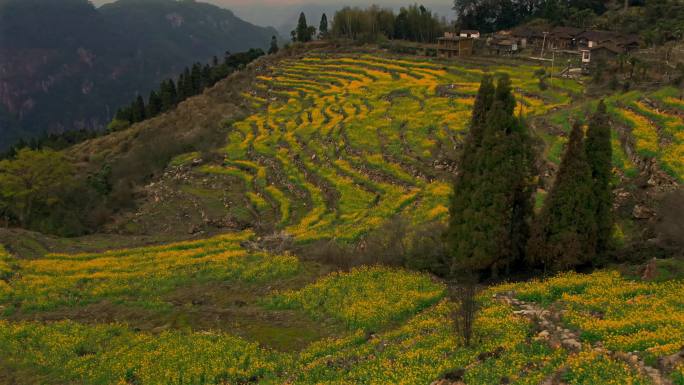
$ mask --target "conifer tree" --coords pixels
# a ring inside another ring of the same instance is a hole
[[[563,270],[589,263],[595,257],[597,238],[596,233],[597,228],[595,216],[597,211],[593,191],[592,171],[585,152],[583,127],[581,123],[575,123],[554,184],[542,210],[533,227],[528,246],[528,261],[534,265],[542,266],[546,270]]]
[[[145,118],[145,106],[144,101],[141,95],[138,95],[136,99],[131,106],[131,123],[135,123],[143,121]]]
[[[131,106],[127,106],[127,107],[120,108],[117,112],[115,116],[115,120],[118,120],[124,122],[132,123],[132,113]]]
[[[491,108],[494,93],[491,77],[487,76],[482,80],[473,110],[470,128],[459,163],[459,172],[454,181],[454,191],[451,197],[449,210],[450,214],[449,224],[445,237],[452,254],[449,269],[452,277],[466,269],[471,270],[461,261],[466,254],[466,247],[472,250],[473,246],[467,244],[466,235],[470,229],[467,214],[472,203],[471,198],[475,192],[478,177],[477,168],[479,152],[482,137],[481,133],[484,129],[483,119]]]
[[[587,160],[591,168],[593,181],[593,196],[596,201],[597,246],[596,251],[600,254],[604,253],[609,247],[613,225],[612,212],[612,190],[611,186],[612,166],[612,156],[611,133],[609,119],[604,102],[600,101],[596,113],[590,118],[585,145]]]
[[[180,102],[185,99],[185,77],[184,73],[181,73],[178,78],[177,83],[177,101],[175,102]]]
[[[191,91],[190,97],[202,93],[202,68],[200,63],[195,63],[192,67],[190,78],[191,78],[191,87],[192,93]]]
[[[171,110],[176,103],[177,99],[176,87],[172,79],[168,79],[168,80],[162,83],[160,92],[161,106],[161,111],[165,112]]]
[[[273,35],[271,41],[269,51],[268,49],[268,54],[276,54],[279,50],[279,48],[277,38],[275,35]]]
[[[202,69],[201,78],[201,84],[202,89],[210,87],[214,84],[212,80],[211,72],[211,67],[209,64],[205,64]]]
[[[327,36],[328,32],[328,22],[327,15],[323,12],[321,19],[319,27],[319,34],[321,38],[325,38]]]
[[[146,111],[146,117],[149,118],[156,116],[161,112],[161,100],[158,94],[154,91],[155,90],[151,91],[148,99],[148,103]]]
[[[492,106],[494,99],[496,90],[493,81],[492,77],[487,75],[482,80],[473,108],[471,120],[470,130],[468,138],[470,142],[466,142],[466,145],[472,145],[475,147],[479,147],[482,143],[487,116]],[[466,152],[463,156],[471,156],[473,155]]]
[[[305,16],[304,12],[301,12],[296,30],[296,40],[300,42],[308,42],[312,40],[311,32],[307,24],[306,16]]]
[[[525,126],[521,120],[514,116],[515,100],[511,92],[511,84],[508,76],[502,76],[495,90],[489,77],[482,81],[473,111],[470,134],[467,139],[461,164],[462,169],[456,181],[450,207],[450,221],[447,237],[452,253],[451,271],[468,270],[498,274],[521,260],[527,237],[527,229],[531,212],[533,157],[531,142]]]
[[[178,87],[179,95],[180,95],[179,100],[180,101],[184,100],[194,95],[193,83],[190,70],[188,67],[186,67],[181,77],[182,81],[179,81]]]

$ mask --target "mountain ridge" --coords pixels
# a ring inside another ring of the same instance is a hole
[[[4,149],[19,138],[27,139],[46,133],[58,133],[73,129],[98,130],[104,128],[117,109],[138,94],[145,96],[163,79],[176,76],[185,66],[198,61],[206,61],[215,55],[221,56],[226,51],[242,51],[252,48],[267,48],[272,35],[277,35],[276,29],[259,27],[239,19],[233,12],[205,3],[192,2],[124,0],[98,8],[84,0],[62,0],[55,2],[40,0],[5,0],[0,3],[0,126],[0,149]]]

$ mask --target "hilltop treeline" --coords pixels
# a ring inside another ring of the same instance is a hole
[[[446,27],[445,22],[440,20],[437,15],[422,5],[413,5],[400,8],[399,13],[395,14],[393,10],[374,6],[363,9],[356,7],[346,7],[336,12],[333,18],[331,33],[333,37],[346,38],[370,41],[383,37],[390,39],[400,39],[421,42],[434,42],[442,33]]]
[[[454,8],[458,16],[457,24],[462,28],[478,29],[483,32],[491,32],[511,28],[524,23],[536,20],[544,20],[552,24],[582,28],[598,28],[610,30],[617,30],[624,33],[639,34],[649,43],[658,44],[671,40],[681,39],[684,33],[681,28],[684,23],[684,3],[678,0],[631,0],[618,2],[605,0],[454,0]]]
[[[535,18],[543,18],[559,24],[576,23],[582,23],[590,17],[602,14],[606,11],[605,0],[531,0],[527,1],[509,0],[454,0],[454,8],[458,16],[458,24],[463,28],[477,29],[483,32],[493,32],[499,30],[512,28],[517,25]]]
[[[215,56],[211,63],[203,64],[198,62],[187,68],[178,76],[176,81],[169,79],[162,82],[157,90],[152,90],[146,102],[140,94],[131,104],[118,110],[107,131],[102,132],[84,129],[75,131],[68,131],[58,134],[46,134],[41,137],[31,139],[27,141],[22,139],[0,155],[0,159],[13,159],[21,149],[27,149],[36,150],[44,148],[55,150],[61,150],[73,145],[108,133],[125,129],[134,123],[140,122],[172,109],[179,103],[192,96],[200,94],[207,88],[265,54],[261,49],[251,49],[247,51],[234,54],[227,53],[222,62]]]
[[[106,134],[87,130],[51,135],[18,144],[0,158],[0,225],[16,225],[32,230],[65,236],[79,235],[97,230],[115,213],[133,207],[135,199],[135,188],[168,164],[171,157],[183,152],[199,150],[221,139],[206,133],[196,133],[179,140],[163,136],[156,137],[153,130],[136,136],[140,144],[113,163],[107,161],[98,169],[87,173],[75,166],[74,160],[67,157],[61,150],[85,140]],[[211,64],[203,65],[198,63],[187,69],[174,81],[170,79],[163,82],[158,91],[153,91],[146,103],[140,96],[130,105],[120,110],[116,118],[110,125],[110,130],[116,131],[124,129],[133,123],[139,122],[173,109],[180,102],[199,93],[264,54],[261,49],[253,49],[246,52],[227,56],[221,63],[215,58]],[[149,146],[154,141],[154,149]]]
[[[250,49],[249,51],[235,54],[227,53],[222,63],[215,55],[211,63],[204,64],[197,62],[190,67],[186,67],[176,80],[168,79],[162,82],[157,90],[151,91],[146,103],[140,94],[131,104],[118,110],[114,119],[108,128],[110,132],[124,129],[130,125],[156,116],[173,108],[179,103],[190,97],[200,94],[207,88],[265,54],[262,49]]]
[[[105,127],[113,112],[139,90],[145,95],[165,78],[182,71],[185,65],[225,51],[242,52],[252,48],[267,49],[271,36],[278,33],[275,29],[255,26],[238,18],[229,10],[198,1],[152,0],[111,1],[97,8],[89,0],[1,0],[0,5],[0,65],[4,99],[0,106],[0,152],[22,138],[38,138],[46,132],[81,129],[100,130]]]

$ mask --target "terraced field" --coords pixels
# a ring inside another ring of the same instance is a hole
[[[260,229],[239,231],[206,239],[148,247],[81,254],[49,254],[34,260],[10,255],[0,245],[0,383],[45,384],[429,384],[444,377],[461,378],[467,384],[659,384],[645,368],[679,351],[684,343],[684,305],[682,281],[642,282],[605,271],[486,288],[478,298],[480,307],[471,347],[456,337],[453,313],[456,309],[443,283],[428,274],[368,265],[343,272],[287,253],[279,255],[262,249]],[[299,245],[322,239],[356,241],[398,213],[417,223],[446,220],[451,178],[481,76],[485,73],[510,73],[521,112],[534,122],[533,133],[546,142],[545,159],[558,162],[572,117],[581,117],[594,102],[581,99],[583,87],[575,81],[554,79],[541,91],[535,66],[520,63],[505,65],[474,60],[456,63],[369,55],[319,55],[284,60],[257,79],[245,99],[260,112],[234,123],[219,160],[187,167],[202,178],[224,178],[236,187],[230,204],[243,207],[270,225],[269,231],[289,233]],[[607,99],[616,123],[614,137],[616,175],[630,178],[641,171],[635,160],[653,158],[662,169],[681,181],[682,104],[668,88],[648,95],[629,93]],[[529,318],[529,307],[552,315],[562,331],[577,337],[574,346],[540,334],[538,320]],[[680,365],[656,371],[675,385],[684,385],[684,367]],[[191,164],[200,154],[192,153],[175,158],[170,168]]]
[[[449,169],[457,155],[483,71],[477,67],[447,65],[422,61],[389,59],[370,55],[334,56],[308,56],[301,60],[286,61],[272,70],[271,75],[260,77],[254,94],[244,94],[254,105],[261,106],[262,111],[237,123],[225,148],[226,164],[203,168],[206,172],[233,176],[247,187],[245,201],[264,217],[275,217],[276,227],[294,236],[299,243],[324,238],[355,240],[399,212],[418,222],[443,219],[447,214],[447,200],[451,190]],[[488,67],[490,73],[507,72],[512,76],[522,112],[531,116],[567,105],[579,87],[574,81],[555,81],[547,91],[540,91],[533,66],[520,65],[513,67]]]
[[[678,92],[672,88],[664,88],[654,92],[646,93],[635,91],[623,94],[617,94],[606,98],[608,110],[613,120],[614,132],[614,165],[619,172],[629,178],[639,174],[639,166],[635,161],[642,163],[642,167],[647,167],[650,161],[655,161],[659,169],[667,173],[674,181],[681,183],[684,179],[684,104],[677,98]],[[586,116],[588,111],[595,108],[596,101],[590,101],[550,115],[549,120],[553,125],[565,132],[570,132],[570,118],[580,118]],[[556,136],[545,137],[549,145],[548,159],[559,164],[564,141]]]

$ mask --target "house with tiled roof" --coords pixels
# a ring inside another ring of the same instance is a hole
[[[571,27],[563,27],[559,26],[552,29],[548,36],[549,46],[554,49],[565,50],[576,49],[576,38],[585,31],[582,29]]]

